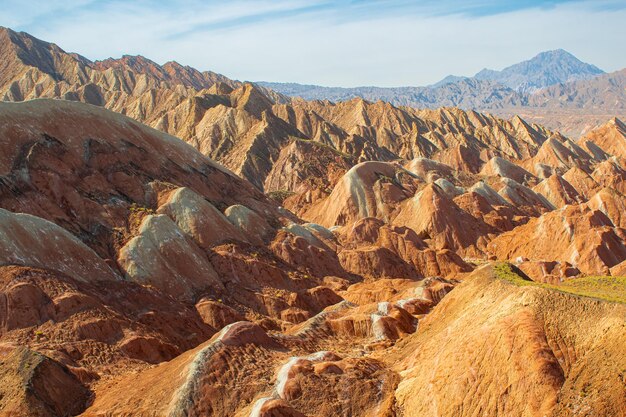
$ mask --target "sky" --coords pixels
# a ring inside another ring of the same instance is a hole
[[[626,0],[554,0],[550,1],[516,0],[246,0],[172,0],[166,1],[130,0],[0,0],[0,25],[25,32],[93,60],[140,54],[160,64],[171,60],[203,70],[210,70],[238,80],[286,82],[348,87],[368,85],[385,86],[416,86],[432,84],[450,74],[470,76],[484,68],[499,69],[530,58],[542,51],[562,48],[608,72],[626,67]]]

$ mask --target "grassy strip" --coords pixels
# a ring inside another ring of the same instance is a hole
[[[279,203],[279,204],[283,204],[285,199],[295,194],[296,193],[288,190],[278,190],[276,191],[271,191],[265,194],[269,197],[269,198]]]
[[[508,281],[519,286],[533,286],[575,295],[605,300],[611,302],[623,303],[626,304],[626,277],[596,276],[589,276],[569,279],[558,285],[546,284],[528,280],[516,273],[511,264],[502,262],[494,265],[494,270],[498,278]]]

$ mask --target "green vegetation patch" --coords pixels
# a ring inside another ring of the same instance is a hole
[[[275,191],[272,191],[267,193],[266,195],[271,199],[281,204],[285,201],[284,200],[291,196],[295,194],[294,192],[287,190],[279,190]]]
[[[380,182],[385,183],[395,183],[395,181],[394,179],[383,174],[377,173],[376,173]]]
[[[493,265],[493,268],[496,274],[496,277],[510,282],[519,286],[540,286],[544,284],[535,282],[531,280],[523,274],[520,270],[509,263],[503,262],[498,262]]]
[[[560,290],[571,293],[589,297],[599,298],[613,302],[626,303],[626,277],[596,276],[590,276],[570,279],[555,287]]]
[[[129,208],[130,212],[135,213],[140,213],[155,214],[155,212],[153,209],[146,207],[137,205],[136,203],[132,203]]]
[[[533,281],[526,278],[520,274],[519,270],[510,264],[501,262],[494,265],[494,270],[496,274],[497,278],[505,280],[519,286],[533,286],[575,295],[605,300],[611,302],[626,303],[626,277],[598,276],[590,276],[568,279],[558,285],[546,284]]]

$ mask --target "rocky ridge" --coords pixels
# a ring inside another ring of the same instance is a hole
[[[263,82],[259,84],[290,96],[313,100],[347,101],[358,97],[372,101],[382,100],[400,106],[419,108],[458,107],[464,109],[491,113],[508,118],[518,115],[525,119],[574,137],[583,135],[612,117],[626,118],[624,107],[626,100],[624,93],[624,69],[610,73],[604,73],[593,65],[583,63],[564,50],[543,52],[532,59],[512,66],[500,71],[484,70],[472,77],[461,77],[449,76],[440,82],[427,87],[403,87],[389,88],[371,87],[337,88],[308,85]]]
[[[576,141],[516,116],[510,120],[458,109],[417,110],[356,99],[341,103],[294,101],[259,87],[172,64],[161,66],[138,56],[95,63],[23,34],[4,30],[0,73],[6,102],[0,105],[0,410],[19,415],[53,416],[172,415],[258,416],[395,415],[510,415],[523,410],[528,416],[623,415],[625,357],[623,352],[626,246],[626,167],[622,150],[624,124],[617,118]]]

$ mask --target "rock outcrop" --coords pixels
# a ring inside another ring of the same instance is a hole
[[[232,224],[224,214],[215,208],[212,204],[189,188],[180,188],[173,191],[165,202],[157,208],[157,213],[166,215],[176,223],[179,229],[192,238],[201,248],[206,250],[215,245],[230,240],[246,240],[245,235]]]
[[[112,281],[121,279],[95,252],[70,233],[55,224],[32,215],[13,213],[0,208],[0,258],[3,264],[11,264],[49,269],[53,271],[71,276],[75,279],[83,282]]]
[[[153,286],[174,297],[193,300],[195,294],[208,292],[214,294],[220,291],[222,287],[220,280],[205,254],[191,241],[187,239],[183,233],[170,218],[165,215],[147,215],[142,222],[137,235],[130,240],[120,251],[117,261],[128,279],[139,284]]]
[[[624,415],[624,320],[626,244],[626,167],[619,145],[624,128],[617,119],[578,142],[515,116],[509,120],[453,108],[422,110],[357,99],[336,103],[291,99],[254,84],[238,82],[171,62],[161,66],[140,56],[94,62],[24,34],[0,28],[0,97],[13,103],[0,103],[0,409],[7,414],[33,416],[157,416],[396,416]]]
[[[615,226],[603,212],[589,208],[583,205],[566,206],[561,209],[547,213],[536,219],[532,219],[526,224],[498,236],[489,243],[488,250],[499,259],[506,260],[513,260],[519,257],[535,260],[550,260],[567,261],[584,273],[591,274],[597,274],[608,273],[609,269],[626,259],[625,230]]]
[[[533,286],[518,286],[495,277],[491,266],[480,269],[444,299],[427,318],[421,322],[419,331],[406,339],[389,361],[397,360],[396,369],[402,372],[403,378],[395,392],[396,406],[407,415],[415,416],[433,413],[443,416],[471,416],[478,412],[493,416],[516,414],[521,410],[528,416],[562,416],[583,413],[587,415],[618,415],[626,411],[626,404],[620,370],[626,362],[622,347],[624,305],[598,302]],[[449,342],[458,338],[459,344]]]
[[[90,392],[67,367],[48,357],[24,348],[14,348],[0,357],[0,408],[4,415],[54,416],[77,415],[85,409],[91,396]]]

